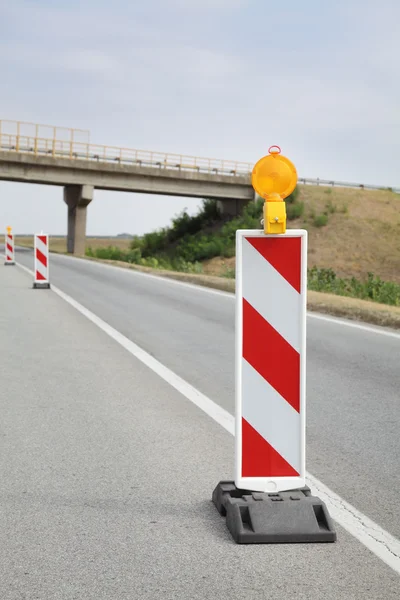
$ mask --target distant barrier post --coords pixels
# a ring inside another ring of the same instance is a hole
[[[306,339],[307,269],[307,230],[286,230],[286,209],[284,199],[292,193],[297,183],[297,174],[294,165],[285,157],[280,155],[280,148],[272,146],[268,155],[257,162],[252,173],[252,183],[255,190],[265,201],[263,211],[263,230],[237,230],[236,235],[236,338],[235,477],[234,481],[220,481],[213,493],[213,501],[221,515],[226,516],[226,525],[237,543],[276,543],[335,542],[336,534],[326,506],[319,498],[312,496],[305,482]]]
[[[15,265],[15,256],[14,237],[11,227],[7,227],[5,237],[5,265]]]

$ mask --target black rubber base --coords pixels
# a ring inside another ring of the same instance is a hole
[[[234,540],[239,544],[262,543],[303,543],[336,542],[336,535],[332,521],[325,504],[317,497],[312,496],[309,487],[277,493],[263,493],[237,489],[233,481],[221,481],[214,490],[212,499],[220,514],[226,517],[226,524]]]
[[[15,262],[5,261],[4,264],[6,266],[15,266]]]
[[[33,284],[33,288],[36,289],[50,289],[50,283],[46,283],[34,282]]]

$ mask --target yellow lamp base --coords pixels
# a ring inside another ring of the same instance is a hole
[[[282,200],[280,201],[274,201],[270,202],[266,201],[264,204],[264,234],[282,234],[286,232],[286,203]]]

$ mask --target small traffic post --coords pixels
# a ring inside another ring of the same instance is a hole
[[[326,506],[306,485],[305,449],[306,369],[307,245],[307,230],[287,230],[285,199],[293,192],[297,183],[297,172],[292,162],[282,155],[279,147],[271,146],[268,154],[256,163],[252,173],[252,184],[256,192],[265,200],[263,211],[263,230],[237,230],[236,235],[236,291],[235,406],[235,481],[221,481],[214,490],[212,499],[220,514],[226,517],[226,524],[236,543],[300,543],[336,541],[336,533]]]
[[[39,288],[50,289],[49,274],[49,242],[48,235],[42,233],[40,234],[35,234],[34,239],[34,280],[33,287],[34,289]]]
[[[14,236],[12,232],[12,229],[9,225],[6,229],[5,240],[5,266],[11,265],[15,265],[15,253],[14,240]]]

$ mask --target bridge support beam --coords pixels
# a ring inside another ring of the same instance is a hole
[[[87,185],[68,185],[64,187],[64,200],[68,207],[68,225],[67,248],[67,252],[76,255],[85,255],[86,230],[87,210],[88,204],[93,200],[93,186]]]

